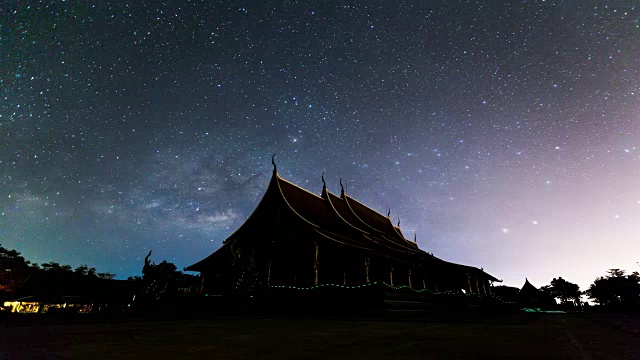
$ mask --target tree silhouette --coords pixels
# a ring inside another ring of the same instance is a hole
[[[84,264],[79,266],[74,270],[74,272],[75,274],[80,275],[82,276],[87,275],[88,269],[88,265]]]
[[[69,265],[60,265],[59,263],[55,262],[48,262],[50,263],[45,263],[41,265],[41,266],[43,270],[51,272],[60,274],[61,273],[72,273],[73,271],[71,266]]]
[[[636,272],[626,276],[624,271],[619,269],[610,269],[607,276],[603,277],[598,277],[584,293],[601,305],[607,306],[615,309],[628,310],[640,310],[640,274]]]
[[[90,268],[85,264],[78,266],[74,271],[74,273],[83,276],[96,277],[96,269],[92,267]]]
[[[15,292],[20,285],[26,280],[33,270],[33,268],[28,261],[25,260],[18,251],[6,249],[0,245],[0,292],[9,292],[7,293]]]
[[[18,251],[6,249],[0,245],[0,296],[5,297],[32,295],[44,295],[48,297],[67,295],[90,294],[97,293],[96,289],[105,286],[104,279],[111,280],[116,276],[111,273],[97,273],[95,268],[83,264],[74,269],[69,265],[62,265],[57,262],[50,262],[40,265],[31,263],[23,258]]]
[[[623,277],[625,273],[625,271],[620,269],[614,268],[615,269],[610,269],[606,272],[609,274],[608,277]]]
[[[97,277],[100,279],[106,279],[110,280],[114,279],[116,275],[112,273],[108,272],[104,272],[106,273],[97,273]]]
[[[581,302],[580,297],[582,293],[581,292],[578,285],[567,281],[561,277],[553,279],[550,284],[542,287],[540,289],[542,292],[556,299],[559,299],[562,304],[571,304],[580,305]]]

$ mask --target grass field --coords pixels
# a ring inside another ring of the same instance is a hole
[[[343,320],[274,318],[253,318],[158,321],[135,321],[62,325],[13,325],[0,327],[0,359],[254,359],[403,359],[640,359],[640,336],[628,333],[575,316],[538,314],[533,316],[522,316],[450,323],[417,321]]]

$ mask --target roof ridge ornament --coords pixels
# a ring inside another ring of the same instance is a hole
[[[400,226],[401,221],[400,223],[400,217],[398,217],[398,220],[397,227],[401,227]]]
[[[277,172],[277,168],[276,164],[274,160],[276,155],[276,154],[275,152],[272,156],[272,157],[271,161],[274,169],[273,168],[273,173],[276,174]]]
[[[417,235],[414,231],[414,243],[417,243]]]
[[[340,177],[339,184],[340,182],[341,190],[341,196],[344,197],[346,193],[345,190],[345,189],[342,182],[342,177]]]
[[[323,170],[321,177],[321,179],[323,183],[323,192],[327,191],[326,190],[326,184],[324,176],[324,172]]]
[[[391,209],[389,208],[388,207],[387,217],[390,218]]]

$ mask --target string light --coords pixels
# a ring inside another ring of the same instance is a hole
[[[346,285],[325,283],[326,284],[320,284],[316,286],[305,287],[301,287],[289,285],[268,285],[268,288],[277,289],[288,289],[305,291],[309,291],[319,289],[323,287],[330,287],[346,289],[357,289],[374,286],[380,284],[388,288],[396,290],[404,289],[408,289],[418,293],[424,293],[424,292],[435,295],[460,295],[460,292],[452,291],[442,291],[438,292],[427,289],[413,289],[406,285],[394,286],[383,281],[381,282],[376,281],[364,284],[350,286]],[[499,296],[491,295],[486,295],[482,297],[478,294],[472,293],[464,293],[467,297],[496,299],[505,304],[515,304],[515,302],[506,301]],[[222,297],[225,295],[219,294],[204,294],[208,297]],[[254,282],[246,294],[249,295],[257,282]]]

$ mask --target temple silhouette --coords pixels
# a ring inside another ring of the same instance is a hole
[[[222,247],[209,256],[184,270],[201,272],[203,292],[208,295],[251,294],[258,289],[288,289],[309,290],[329,287],[351,289],[380,286],[389,290],[398,289],[415,293],[464,293],[483,297],[491,294],[492,283],[500,280],[478,268],[444,261],[418,247],[416,239],[408,240],[401,231],[400,223],[393,225],[389,211],[386,216],[375,211],[348,195],[341,183],[341,195],[330,193],[322,176],[323,185],[321,194],[317,195],[284,179],[278,174],[276,165],[272,157],[273,173],[265,194],[253,212],[241,227],[225,240]]]

